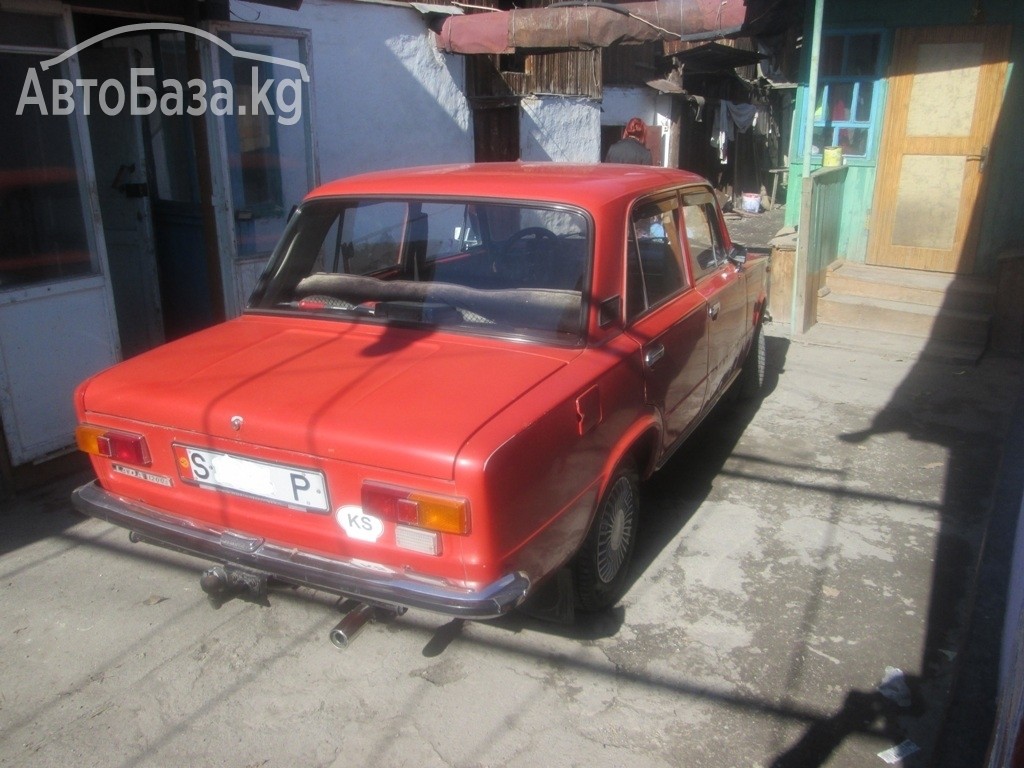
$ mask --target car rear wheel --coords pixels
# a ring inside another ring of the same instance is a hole
[[[574,561],[573,573],[577,604],[582,611],[596,612],[611,607],[620,599],[626,590],[629,567],[635,547],[639,509],[639,497],[637,473],[632,464],[624,464],[617,470],[598,506],[597,512],[584,542]]]

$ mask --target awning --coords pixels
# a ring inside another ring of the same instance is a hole
[[[694,73],[711,73],[732,70],[736,68],[756,64],[762,60],[768,58],[768,55],[754,51],[744,50],[714,42],[709,42],[677,53],[669,54],[669,57],[681,63],[687,72]]]
[[[467,54],[492,54],[509,53],[517,49],[588,49],[661,40],[709,40],[756,34],[777,23],[779,7],[786,4],[786,0],[656,0],[619,3],[570,0],[542,8],[487,12],[446,18],[436,29],[438,47],[447,52]]]

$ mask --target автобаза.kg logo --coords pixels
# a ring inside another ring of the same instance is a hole
[[[86,40],[58,56],[41,62],[40,69],[45,72],[90,46],[117,35],[146,31],[164,31],[181,32],[204,38],[237,58],[252,60],[249,82],[235,81],[217,77],[208,85],[203,79],[193,78],[184,83],[174,79],[165,79],[155,88],[155,70],[151,67],[132,67],[128,83],[112,78],[100,81],[95,78],[51,78],[48,94],[36,67],[28,68],[16,111],[19,116],[32,109],[43,115],[69,115],[79,109],[88,116],[96,106],[105,114],[113,115],[128,111],[134,115],[150,115],[158,110],[164,115],[203,115],[208,111],[215,115],[267,115],[283,125],[295,125],[302,117],[302,83],[310,80],[305,64],[282,58],[239,50],[210,32],[186,25],[167,23],[140,23],[116,28]],[[280,67],[296,70],[298,77],[268,77]]]

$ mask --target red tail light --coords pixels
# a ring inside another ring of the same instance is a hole
[[[87,425],[80,425],[76,431],[76,441],[80,450],[87,453],[139,466],[150,466],[151,456],[144,436]]]
[[[362,489],[362,505],[365,512],[393,522],[407,524],[430,530],[446,533],[467,534],[470,529],[469,503],[466,499],[430,494],[381,484],[365,483]]]

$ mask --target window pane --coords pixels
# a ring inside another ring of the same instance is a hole
[[[710,203],[689,204],[684,207],[684,218],[691,266],[696,276],[701,277],[714,272],[719,263],[725,258],[717,227],[714,223],[717,219],[714,205]]]
[[[877,68],[880,46],[880,36],[876,34],[862,34],[850,36],[848,44],[847,64],[844,74],[850,76],[871,76],[877,74]]]
[[[310,189],[308,117],[308,88],[297,69],[282,62],[304,62],[299,39],[262,35],[229,34],[224,36],[236,49],[250,56],[233,55],[220,50],[220,75],[232,83],[233,102],[231,112],[225,116],[232,198],[236,225],[237,253],[240,258],[252,258],[269,254],[282,233],[292,206],[297,205]]]
[[[854,128],[838,130],[838,146],[842,147],[844,155],[849,156],[865,156],[867,153],[868,129]]]
[[[812,146],[812,154],[821,154],[824,148],[830,146],[835,146],[835,139],[834,130],[830,127],[816,127],[813,133]]]
[[[52,16],[39,16],[0,11],[0,44],[4,45],[27,46],[65,49],[61,41],[62,37],[60,30],[60,17]]]
[[[0,152],[0,287],[92,273],[92,264],[88,246],[69,116],[40,115],[39,106],[25,103],[22,116],[16,114],[28,71],[32,67],[37,75],[41,93],[48,103],[54,78],[68,76],[64,72],[53,69],[42,71],[37,64],[45,57],[14,54],[0,54],[0,133],[5,151]]]
[[[655,305],[685,287],[685,277],[681,267],[678,216],[678,206],[674,200],[638,208],[633,214],[631,243],[635,244],[643,285],[646,308]]]
[[[856,84],[856,88],[854,100],[854,109],[851,119],[858,122],[868,122],[871,118],[872,101],[874,90],[874,83],[870,81],[861,81]]]
[[[820,74],[823,76],[840,76],[843,72],[843,58],[844,42],[845,38],[842,36],[825,36],[822,40],[822,47],[820,55]]]
[[[367,275],[398,265],[401,260],[401,248],[406,215],[406,205],[399,203],[371,203],[361,204],[348,210],[344,218],[340,242],[341,253],[344,260],[344,271],[353,274]]]
[[[829,90],[829,114],[828,119],[833,122],[840,121],[846,121],[851,119],[851,107],[853,99],[854,84],[850,83],[836,83],[831,86]]]
[[[269,268],[250,300],[249,307],[265,311],[302,312],[348,321],[446,326],[466,333],[575,341],[580,335],[585,314],[584,288],[591,254],[591,234],[587,218],[580,211],[550,208],[542,204],[503,204],[470,200],[401,199],[345,199],[311,200],[299,209]]]

